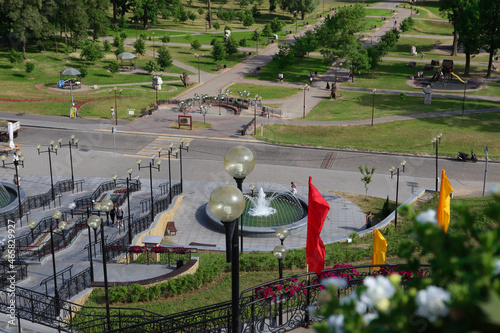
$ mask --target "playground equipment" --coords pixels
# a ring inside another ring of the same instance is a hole
[[[454,65],[453,60],[443,60],[442,65],[438,70],[436,70],[430,82],[431,83],[435,81],[441,81],[444,87],[445,86],[452,80],[452,78],[454,69]]]

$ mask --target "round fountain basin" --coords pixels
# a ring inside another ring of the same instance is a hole
[[[10,199],[10,203],[0,208],[0,213],[8,211],[14,208],[18,207],[17,192],[17,186],[14,185],[9,183],[3,182],[1,182],[1,183],[7,191],[9,193]],[[25,197],[25,193],[21,186],[20,188],[21,199],[21,203],[24,199]]]
[[[248,199],[246,202],[246,207],[244,213],[242,214],[243,224],[243,235],[246,237],[276,237],[275,232],[281,225],[289,229],[290,234],[298,233],[306,229],[307,225],[307,206],[306,199],[299,196],[294,196],[301,205],[300,209],[292,204],[288,204],[275,199],[271,204],[272,207],[277,209],[277,213],[267,216],[252,216],[247,213],[253,207]],[[222,222],[213,216],[207,203],[206,208],[206,213],[210,224],[222,232],[225,232]],[[297,216],[298,209],[302,212],[301,216]]]

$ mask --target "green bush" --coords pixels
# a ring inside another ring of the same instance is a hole
[[[13,49],[12,48],[9,52],[9,62],[12,63],[21,63],[23,60],[23,56],[21,52],[18,52]]]
[[[389,198],[389,196],[388,195],[386,200],[387,201],[385,201],[381,212],[383,217],[384,218],[388,216],[391,212]]]

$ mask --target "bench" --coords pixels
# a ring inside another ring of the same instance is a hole
[[[175,222],[174,221],[171,221],[167,222],[167,229],[169,233],[169,235],[176,235],[177,230],[175,226]]]

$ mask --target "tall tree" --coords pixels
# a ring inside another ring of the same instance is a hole
[[[481,37],[483,41],[483,46],[489,53],[488,71],[486,77],[490,77],[493,63],[493,57],[497,49],[500,48],[500,0],[480,0],[479,4],[480,14],[480,21],[482,25],[481,33]]]
[[[142,21],[144,30],[148,29],[150,23],[155,23],[157,19],[158,15],[168,16],[169,14],[177,8],[180,2],[179,0],[133,0],[132,4],[134,9],[133,13],[135,17]]]
[[[87,12],[89,19],[89,27],[92,31],[93,40],[97,40],[101,36],[105,36],[108,30],[109,22],[106,13],[109,7],[109,0],[87,0]]]
[[[362,19],[365,15],[364,6],[357,4],[351,7],[340,7],[338,11],[325,20],[323,24],[315,30],[318,41],[321,41],[322,48],[320,52],[322,53],[326,63],[332,63],[338,59],[347,58],[353,53],[360,49],[362,44],[359,40],[358,33],[362,31]]]
[[[305,14],[308,13],[312,13],[316,9],[320,2],[319,0],[277,0],[282,10],[285,10],[292,14],[295,12],[301,13],[301,19],[304,20]]]
[[[10,28],[11,30],[9,38],[12,46],[14,46],[17,42],[21,43],[21,47],[24,59],[27,60],[26,51],[26,46],[29,39],[40,35],[44,25],[47,23],[47,19],[41,14],[42,6],[42,0],[5,0],[2,5],[2,7],[6,8],[6,18],[10,23]]]
[[[469,1],[470,0],[440,0],[440,11],[444,12],[447,14],[449,22],[452,23],[454,29],[453,34],[453,44],[451,56],[456,56],[458,51],[458,25],[461,19],[464,8]]]
[[[481,31],[482,27],[479,15],[480,14],[479,7],[479,0],[470,0],[464,9],[462,17],[457,27],[459,35],[459,42],[463,46],[466,57],[466,61],[464,73],[464,76],[469,76],[471,56],[479,53],[481,45],[481,35],[477,32]]]

